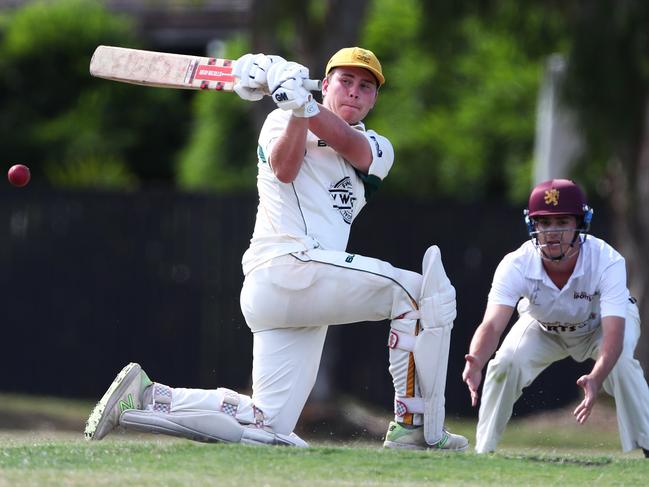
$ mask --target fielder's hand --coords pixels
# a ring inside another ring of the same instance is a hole
[[[577,380],[577,384],[584,390],[584,398],[580,404],[576,408],[573,413],[578,423],[583,425],[587,420],[591,413],[601,387],[601,384],[589,375],[583,375]]]
[[[293,111],[293,115],[299,117],[311,117],[319,114],[319,109],[311,93],[303,87],[303,80],[308,79],[309,73],[307,68],[299,64],[292,62],[272,64],[267,74],[268,86],[274,101],[280,109]]]
[[[242,99],[252,101],[258,101],[265,95],[270,93],[267,82],[267,73],[271,66],[276,63],[283,63],[287,62],[280,56],[259,54],[246,54],[235,61],[233,71],[238,80],[233,89]]]
[[[462,377],[463,381],[467,384],[471,397],[471,401],[473,408],[477,405],[479,397],[478,393],[478,389],[482,379],[482,367],[478,362],[476,357],[470,354],[466,354],[465,357],[466,362]]]

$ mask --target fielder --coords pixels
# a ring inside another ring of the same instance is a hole
[[[601,388],[614,397],[622,448],[625,452],[642,447],[645,457],[649,455],[649,389],[639,362],[633,357],[640,334],[640,319],[635,300],[629,296],[624,258],[606,242],[594,237],[586,238],[593,214],[581,189],[571,180],[557,179],[541,183],[532,190],[525,218],[531,240],[503,258],[495,273],[484,317],[472,339],[463,374],[471,396],[472,405],[476,407],[483,368],[493,354],[516,306],[519,315],[493,359],[488,362],[479,414],[475,448],[478,453],[494,451],[512,413],[513,406],[524,390],[549,365],[568,356],[579,362],[592,358],[595,364],[589,373],[578,378],[577,383],[583,390],[584,397],[573,413],[579,424],[587,422]]]
[[[243,99],[255,101],[270,93],[278,108],[268,115],[258,140],[258,181],[259,203],[252,241],[242,260],[245,278],[241,294],[241,310],[254,336],[251,397],[222,387],[214,390],[173,388],[151,381],[136,363],[125,366],[88,419],[85,437],[99,440],[118,425],[139,430],[180,436],[195,440],[307,446],[293,431],[315,382],[328,325],[390,319],[389,359],[395,392],[395,421],[390,423],[384,446],[390,448],[465,450],[469,444],[464,437],[450,433],[444,427],[444,393],[450,334],[456,314],[455,290],[446,276],[438,247],[429,248],[423,260],[423,274],[399,269],[383,261],[345,252],[352,223],[393,164],[393,149],[388,139],[365,127],[362,121],[374,105],[385,80],[380,63],[373,52],[357,47],[341,49],[329,60],[322,83],[323,102],[319,105],[301,83],[310,76],[307,68],[276,56],[246,54],[234,64],[239,81],[234,89]]]

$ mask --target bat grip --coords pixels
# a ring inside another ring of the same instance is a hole
[[[311,91],[321,91],[321,80],[309,79],[304,79],[302,83],[302,85],[306,90]]]

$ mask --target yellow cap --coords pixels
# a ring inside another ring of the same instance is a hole
[[[341,66],[356,67],[361,67],[367,69],[377,78],[379,86],[383,85],[385,81],[380,62],[372,51],[357,47],[350,47],[341,49],[333,55],[327,64],[325,73],[327,76],[332,68]]]

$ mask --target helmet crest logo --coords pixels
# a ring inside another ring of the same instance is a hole
[[[544,200],[547,206],[548,205],[558,206],[559,202],[559,190],[552,188],[554,189],[547,190],[545,191],[545,195]]]

